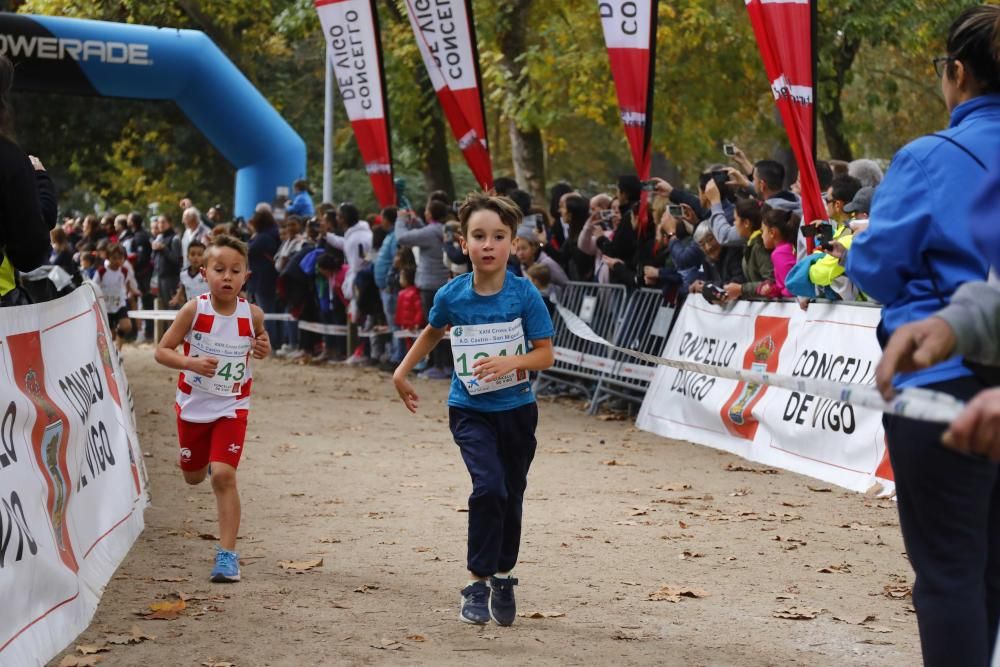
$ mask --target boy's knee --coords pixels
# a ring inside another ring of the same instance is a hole
[[[212,463],[212,483],[213,489],[217,492],[221,492],[230,490],[236,488],[236,470],[230,466],[224,464]]]
[[[208,470],[204,468],[203,469],[192,471],[184,470],[183,474],[185,482],[190,485],[197,485],[204,481]]]
[[[493,479],[487,478],[476,481],[472,496],[473,500],[490,501],[496,501],[505,502],[508,496],[508,492],[504,480],[500,478]]]

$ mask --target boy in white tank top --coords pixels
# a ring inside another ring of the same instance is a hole
[[[236,482],[236,471],[243,450],[252,384],[250,357],[265,358],[270,352],[270,343],[264,327],[264,311],[239,296],[249,275],[246,244],[231,237],[221,236],[213,240],[206,250],[203,270],[210,292],[186,302],[161,340],[155,354],[157,363],[180,371],[175,408],[177,414],[181,469],[187,484],[199,484],[205,479],[211,463],[212,486],[217,500],[220,541],[210,579],[216,582],[234,582],[240,579],[239,556],[235,549],[240,520],[240,502]],[[183,343],[183,354],[175,349]]]

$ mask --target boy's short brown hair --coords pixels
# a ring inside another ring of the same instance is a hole
[[[520,210],[512,200],[504,196],[491,195],[484,193],[470,193],[462,203],[458,211],[461,233],[464,237],[467,233],[469,219],[474,212],[481,210],[488,210],[497,214],[505,226],[511,230],[511,238],[515,237],[522,220],[522,215]]]
[[[540,263],[536,263],[527,269],[527,276],[542,289],[549,287],[551,283],[551,272],[548,266]]]
[[[124,259],[126,255],[124,248],[120,244],[116,243],[109,243],[106,247],[105,251],[109,258],[113,257],[118,256]]]
[[[206,254],[214,248],[229,248],[238,252],[246,261],[248,258],[248,248],[246,243],[232,236],[222,234],[212,237],[206,247]]]

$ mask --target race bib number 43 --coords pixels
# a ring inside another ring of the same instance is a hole
[[[221,396],[239,395],[244,382],[247,378],[248,372],[249,355],[253,340],[245,336],[235,340],[218,338],[199,332],[194,332],[191,337],[189,353],[190,357],[212,357],[218,360],[215,376],[207,377],[185,371],[185,380],[194,389]]]
[[[517,370],[488,382],[475,377],[473,367],[476,361],[493,356],[511,356],[526,354],[526,343],[520,317],[511,323],[454,326],[450,332],[455,371],[459,379],[471,395],[482,394],[517,385],[528,381],[528,375],[525,371]]]

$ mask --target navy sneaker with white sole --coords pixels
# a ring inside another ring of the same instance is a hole
[[[516,619],[516,606],[514,588],[518,583],[518,579],[513,577],[503,578],[492,576],[490,580],[490,587],[489,610],[490,616],[495,623],[502,626],[511,626]]]
[[[460,620],[465,623],[481,625],[487,624],[490,619],[489,603],[490,595],[490,590],[485,581],[477,581],[464,588],[461,592],[461,603]]]

